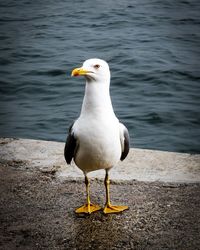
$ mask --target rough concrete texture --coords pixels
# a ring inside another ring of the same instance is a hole
[[[81,250],[94,249],[113,250],[120,249],[153,250],[168,249],[188,250],[199,249],[200,243],[200,192],[199,171],[200,159],[199,155],[182,154],[138,149],[132,149],[128,158],[124,163],[117,166],[112,170],[111,176],[115,181],[111,183],[111,199],[113,204],[128,205],[130,209],[120,214],[103,215],[102,210],[88,216],[75,214],[74,209],[82,205],[85,201],[85,190],[82,173],[74,166],[67,166],[64,161],[63,154],[64,143],[16,139],[0,139],[0,249],[6,250],[19,249],[76,249]],[[91,201],[103,207],[105,202],[105,188],[101,178],[91,180]],[[96,172],[96,177],[104,177],[104,173]]]
[[[175,249],[186,250],[195,250],[199,249],[200,243],[199,232],[200,234],[200,184],[178,184],[155,182],[142,182],[134,181],[115,184],[111,184],[111,198],[114,204],[125,204],[129,206],[129,210],[125,211],[121,214],[104,215],[101,210],[89,216],[76,216],[73,210],[85,202],[85,188],[83,182],[79,181],[60,181],[55,177],[54,173],[45,173],[28,169],[24,170],[23,162],[18,162],[10,161],[0,165],[0,188],[1,192],[0,203],[0,249],[9,250],[19,249],[21,250],[34,249],[83,250],[87,249],[116,250],[128,249],[147,250]],[[105,201],[105,189],[102,181],[93,180],[91,183],[91,201],[103,206]]]
[[[193,155],[180,153],[151,150],[137,149],[131,149],[127,158],[112,169],[110,173],[112,180],[122,181],[127,180],[152,181],[183,182],[200,182],[200,154]],[[71,179],[83,177],[82,172],[73,164],[70,166],[66,164],[63,154],[64,150],[64,143],[34,140],[20,139],[14,139],[2,138],[0,141],[0,159],[5,160],[26,161],[29,168],[37,168],[43,171],[56,171],[56,175],[63,178],[71,178]],[[103,170],[93,172],[89,176],[95,178],[104,178],[105,174]]]

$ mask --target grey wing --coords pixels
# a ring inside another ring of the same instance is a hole
[[[67,164],[70,164],[72,160],[75,156],[77,149],[78,146],[76,137],[75,136],[73,130],[73,125],[75,124],[72,124],[69,129],[69,132],[67,137],[65,146],[64,151],[65,161],[66,159]]]
[[[120,138],[122,151],[120,159],[122,162],[125,159],[129,152],[130,144],[129,134],[127,129],[121,122],[120,125]]]

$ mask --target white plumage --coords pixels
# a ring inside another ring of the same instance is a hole
[[[72,76],[78,76],[82,75],[85,76],[86,80],[85,94],[83,102],[80,116],[74,123],[70,129],[65,148],[65,156],[67,163],[70,163],[73,158],[77,166],[84,172],[86,179],[86,188],[89,183],[87,176],[88,172],[100,169],[105,169],[107,178],[108,180],[108,170],[117,164],[120,159],[122,160],[127,156],[129,149],[129,140],[128,131],[124,125],[120,123],[114,113],[109,92],[110,80],[110,72],[108,64],[104,61],[100,59],[90,59],[84,62],[82,68],[77,68],[72,71]],[[79,209],[79,212],[85,212],[90,213],[90,211]],[[110,200],[108,201],[109,204],[111,208]],[[84,207],[88,207],[88,203]],[[89,188],[88,190],[88,197],[89,195]],[[105,208],[104,211],[106,213]]]

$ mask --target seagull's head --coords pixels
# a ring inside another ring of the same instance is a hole
[[[88,82],[109,82],[110,80],[110,72],[109,67],[107,62],[101,59],[96,59],[90,59],[86,60],[80,68],[76,68],[72,71],[71,76],[85,76]]]

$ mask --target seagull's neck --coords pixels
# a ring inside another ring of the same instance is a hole
[[[82,106],[81,115],[90,114],[97,116],[101,114],[106,112],[107,113],[114,114],[114,113],[111,101],[109,89],[109,82],[106,83],[102,82],[88,82],[86,81],[85,93]]]

